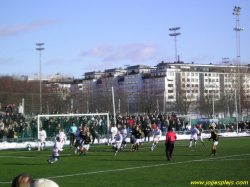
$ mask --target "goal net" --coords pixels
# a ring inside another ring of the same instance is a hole
[[[92,113],[90,114],[64,114],[42,115],[38,115],[37,118],[37,132],[38,142],[39,142],[40,138],[40,131],[42,127],[45,131],[47,136],[46,139],[46,143],[51,144],[53,144],[55,140],[56,135],[58,134],[58,130],[61,130],[66,136],[67,137],[65,145],[69,145],[70,141],[70,128],[73,124],[74,122],[77,129],[80,127],[83,129],[86,125],[87,129],[91,132],[92,140],[92,142],[94,137],[95,137],[94,144],[103,144],[101,143],[109,144],[110,140],[109,125],[110,127],[109,113]],[[39,143],[38,144],[38,151],[40,151],[41,147],[41,143]]]

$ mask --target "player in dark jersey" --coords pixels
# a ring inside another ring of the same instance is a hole
[[[215,156],[216,154],[216,146],[218,145],[218,141],[219,137],[217,132],[215,131],[214,131],[213,127],[210,127],[211,135],[211,137],[209,139],[210,142],[210,139],[213,139],[212,152],[213,153],[209,156]]]
[[[202,133],[203,131],[202,124],[198,125],[197,124],[197,128],[199,132],[199,134],[197,134],[198,141],[200,139],[203,145],[205,146],[205,144],[203,140]]]
[[[136,127],[132,133],[133,137],[134,137],[134,141],[133,148],[135,151],[138,151],[138,149],[141,137],[141,132],[138,126],[136,126]]]
[[[82,156],[86,156],[87,152],[88,152],[91,141],[90,132],[88,131],[86,136],[84,140],[82,141],[82,145],[80,153],[81,156],[83,153],[84,150],[84,155]]]

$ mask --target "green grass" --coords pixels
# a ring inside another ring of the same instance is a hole
[[[44,178],[48,178],[58,183],[60,187],[105,186],[134,186],[138,187],[153,186],[200,186],[190,184],[191,181],[246,181],[250,184],[250,138],[234,138],[220,139],[217,149],[217,155],[213,157],[208,156],[211,154],[212,141],[205,140],[206,145],[205,147],[199,142],[196,148],[189,148],[189,141],[176,141],[173,158],[170,162],[166,160],[165,151],[165,147],[163,142],[159,143],[153,152],[150,152],[151,143],[145,143],[143,148],[139,148],[139,152],[129,152],[130,144],[128,144],[125,151],[121,151],[115,156],[111,146],[101,145],[90,146],[90,150],[86,157],[80,157],[78,154],[73,156],[73,150],[66,147],[66,151],[60,152],[60,159],[52,166],[48,164],[46,160],[51,157],[51,149],[44,151],[24,151],[20,150],[14,151],[9,150],[0,152],[0,172],[0,187],[9,187],[13,179],[18,175],[22,173],[28,173],[35,179]]]

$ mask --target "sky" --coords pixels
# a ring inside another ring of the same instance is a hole
[[[36,0],[0,0],[0,75],[25,75],[40,74],[40,56],[35,43],[45,43],[41,52],[41,73],[47,75],[60,73],[72,78],[84,78],[84,73],[94,71],[117,68],[127,68],[123,65],[139,65],[155,66],[162,61],[169,62],[175,61],[175,38],[168,35],[174,32],[168,28],[180,27],[180,35],[176,37],[177,51],[181,61],[185,63],[210,64],[222,64],[222,58],[229,58],[229,61],[235,61],[237,57],[237,46],[236,31],[232,30],[236,27],[236,16],[232,14],[235,6],[242,7],[239,19],[240,27],[245,28],[240,33],[240,52],[242,64],[250,64],[250,0],[245,0],[119,0]]]

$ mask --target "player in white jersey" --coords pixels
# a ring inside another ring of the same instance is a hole
[[[117,126],[116,128],[116,124],[115,123],[113,127],[111,127],[111,144],[112,146],[112,141],[113,141],[118,131]]]
[[[159,130],[159,126],[156,126],[156,128],[153,132],[152,134],[153,136],[153,141],[152,146],[150,150],[153,151],[156,146],[156,145],[159,141],[162,135],[162,133],[160,129]]]
[[[76,141],[74,147],[75,145],[75,150],[74,154],[76,154],[78,152],[79,148],[80,144],[81,145],[80,141],[81,143],[82,139],[81,135],[80,135],[82,131],[81,127],[79,127],[76,133]]]
[[[197,135],[199,134],[199,130],[197,129],[195,125],[194,124],[190,131],[191,136],[190,137],[190,143],[189,147],[192,147],[192,142],[194,139],[194,147],[196,147],[197,141]]]
[[[41,146],[42,150],[45,149],[46,149],[46,140],[47,136],[46,131],[42,128],[44,127],[42,127],[40,132],[39,133]],[[43,143],[44,145],[42,148]]]
[[[121,143],[122,145],[123,138],[121,134],[121,131],[119,130],[116,135],[115,140],[114,148],[115,152],[114,156],[116,156],[116,154],[117,154],[119,149],[121,148]]]
[[[126,145],[127,141],[126,143],[127,133],[128,135],[126,125],[125,126],[124,124],[123,129],[121,129],[121,133],[122,137],[123,141],[122,139],[122,143],[121,147],[123,150],[123,152],[126,147]]]
[[[66,142],[66,140],[67,138],[64,132],[62,132],[59,128],[58,133],[56,136],[56,138],[59,137],[60,139],[60,143],[61,141],[62,147]]]
[[[59,159],[59,153],[57,152],[62,151],[63,151],[63,150],[60,138],[58,137],[57,136],[56,141],[52,150],[52,156],[51,158],[47,160],[50,165],[51,163],[51,165]],[[50,160],[54,159],[53,160],[53,161]]]

